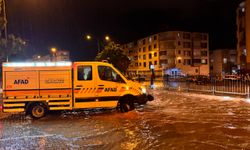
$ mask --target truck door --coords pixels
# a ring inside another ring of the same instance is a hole
[[[97,105],[101,107],[116,107],[117,105],[118,99],[120,98],[121,94],[121,90],[124,86],[125,88],[125,82],[120,76],[113,68],[109,66],[99,65],[98,67],[97,65],[98,74],[97,83],[97,87],[99,91],[98,94],[98,100]]]
[[[82,63],[75,63],[74,68],[74,97],[73,108],[92,108],[96,107],[96,96],[95,92],[96,90],[95,85],[95,81],[93,65],[89,64]]]

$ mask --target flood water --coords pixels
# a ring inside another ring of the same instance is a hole
[[[250,103],[240,99],[227,97],[203,95],[176,92],[172,92],[160,89],[154,90],[155,101],[150,102],[144,106],[137,106],[136,110],[126,113],[121,113],[114,110],[87,110],[79,112],[68,112],[48,114],[45,118],[34,120],[22,114],[17,114],[4,117],[0,120],[0,150],[11,149],[103,149],[115,149],[129,150],[136,149],[140,150],[165,149],[209,149],[213,150],[218,149],[250,149]]]

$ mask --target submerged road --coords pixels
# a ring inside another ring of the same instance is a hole
[[[106,149],[120,149],[127,150],[138,149],[138,150],[167,149],[250,149],[250,101],[239,98],[235,98],[194,94],[169,91],[160,89],[153,90],[155,101],[150,102],[144,106],[139,106],[133,111],[126,113],[121,113],[114,110],[87,110],[79,112],[65,112],[51,113],[47,116],[38,120],[34,120],[22,114],[14,114],[0,117],[0,150],[25,149]]]

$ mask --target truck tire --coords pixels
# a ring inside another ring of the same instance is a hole
[[[127,112],[135,109],[134,102],[134,97],[132,96],[127,96],[123,97],[120,101],[120,111],[123,112]]]
[[[30,115],[34,118],[36,119],[44,117],[46,113],[46,106],[45,108],[44,104],[40,103],[36,103],[32,104],[29,108],[29,110],[28,110]]]
[[[129,104],[127,103],[121,103],[120,106],[120,111],[123,112],[127,112],[131,110],[129,109],[131,109]]]

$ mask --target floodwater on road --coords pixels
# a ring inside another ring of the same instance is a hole
[[[34,120],[22,114],[11,115],[0,120],[0,150],[9,149],[103,149],[120,149],[129,150],[136,149],[140,150],[143,149],[147,150],[156,149],[244,149],[250,149],[250,103],[236,98],[193,94],[168,91],[160,89],[153,90],[155,100],[144,106],[139,106],[133,111],[126,113],[121,113],[114,110],[87,110],[79,112],[73,112],[51,113],[47,116],[38,120]]]

